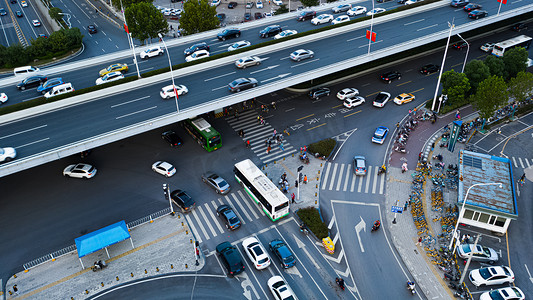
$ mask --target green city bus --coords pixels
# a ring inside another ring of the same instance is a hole
[[[194,118],[185,120],[182,124],[188,132],[203,148],[209,152],[219,149],[222,145],[221,136],[206,120],[200,117],[196,117]]]

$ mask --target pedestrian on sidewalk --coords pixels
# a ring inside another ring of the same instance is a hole
[[[405,201],[404,207],[404,211],[407,211],[408,203],[408,201]]]
[[[396,124],[396,128],[399,128],[400,127],[400,123],[398,121]]]
[[[284,133],[288,136],[290,136],[289,130],[288,132],[289,127],[287,125],[287,127],[284,131]]]
[[[269,145],[267,148],[267,149],[266,153],[269,154],[271,150],[271,146]]]
[[[282,141],[279,145],[279,148],[282,150],[280,151],[284,151],[284,148],[283,143]]]
[[[275,129],[274,128],[273,135],[273,137],[274,139],[277,133],[277,130]]]
[[[420,152],[418,158],[419,163],[422,159],[422,154],[424,153]]]
[[[456,112],[455,119],[461,119],[460,112],[458,109]]]
[[[304,181],[304,184],[307,184],[308,180],[306,174],[304,177],[303,183]]]
[[[250,140],[247,140],[246,143],[246,147],[249,148],[250,148]]]
[[[292,193],[291,198],[292,199],[292,203],[295,203],[295,195],[296,194]]]
[[[13,286],[13,291],[15,295],[19,295],[18,292],[18,288],[16,284],[14,285]]]
[[[234,116],[237,121],[239,120],[238,112],[239,111],[235,110]]]
[[[526,174],[524,173],[519,180],[520,185],[522,186],[525,182]]]
[[[419,237],[417,243],[414,245],[418,246],[421,246],[422,244],[422,237]]]

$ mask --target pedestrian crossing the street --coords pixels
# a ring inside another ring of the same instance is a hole
[[[265,121],[261,124],[258,118],[259,116],[255,110],[249,110],[234,116],[225,118],[228,123],[237,133],[242,129],[244,132],[243,142],[245,145],[248,140],[250,141],[250,148],[260,159],[264,163],[268,163],[282,158],[297,152],[297,149],[285,140],[286,136],[281,128],[277,128],[277,134],[283,134],[283,141],[279,142],[273,139],[270,145],[271,149],[267,154],[268,145],[269,147],[268,140],[273,138],[275,128]]]
[[[533,166],[533,159],[522,158],[518,157],[519,158],[511,157],[511,159],[515,168],[521,168],[523,169],[531,167],[532,164]]]
[[[195,234],[196,239],[200,242],[202,242],[218,236],[228,232],[223,221],[218,217],[216,209],[223,204],[229,205],[240,219],[242,225],[256,220],[263,216],[266,216],[263,211],[256,207],[256,204],[241,190],[229,194],[215,200],[212,200],[197,206],[189,213],[185,214],[185,217],[190,227]]]
[[[357,193],[361,193],[384,194],[385,186],[385,175],[378,175],[379,166],[367,166],[367,174],[364,176],[355,175],[352,164],[336,163],[327,163],[323,171],[323,174],[321,180],[321,190],[337,191]]]

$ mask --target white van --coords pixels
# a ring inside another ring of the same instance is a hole
[[[20,76],[31,75],[35,74],[40,71],[40,69],[36,67],[30,66],[26,66],[22,67],[19,67],[14,69],[14,75],[16,76]]]
[[[71,83],[66,83],[54,87],[48,92],[44,95],[45,98],[49,98],[55,96],[67,93],[74,91],[74,89]]]

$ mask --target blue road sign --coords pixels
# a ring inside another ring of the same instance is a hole
[[[403,211],[403,207],[399,206],[392,206],[391,209],[392,212],[395,213],[402,213]]]

